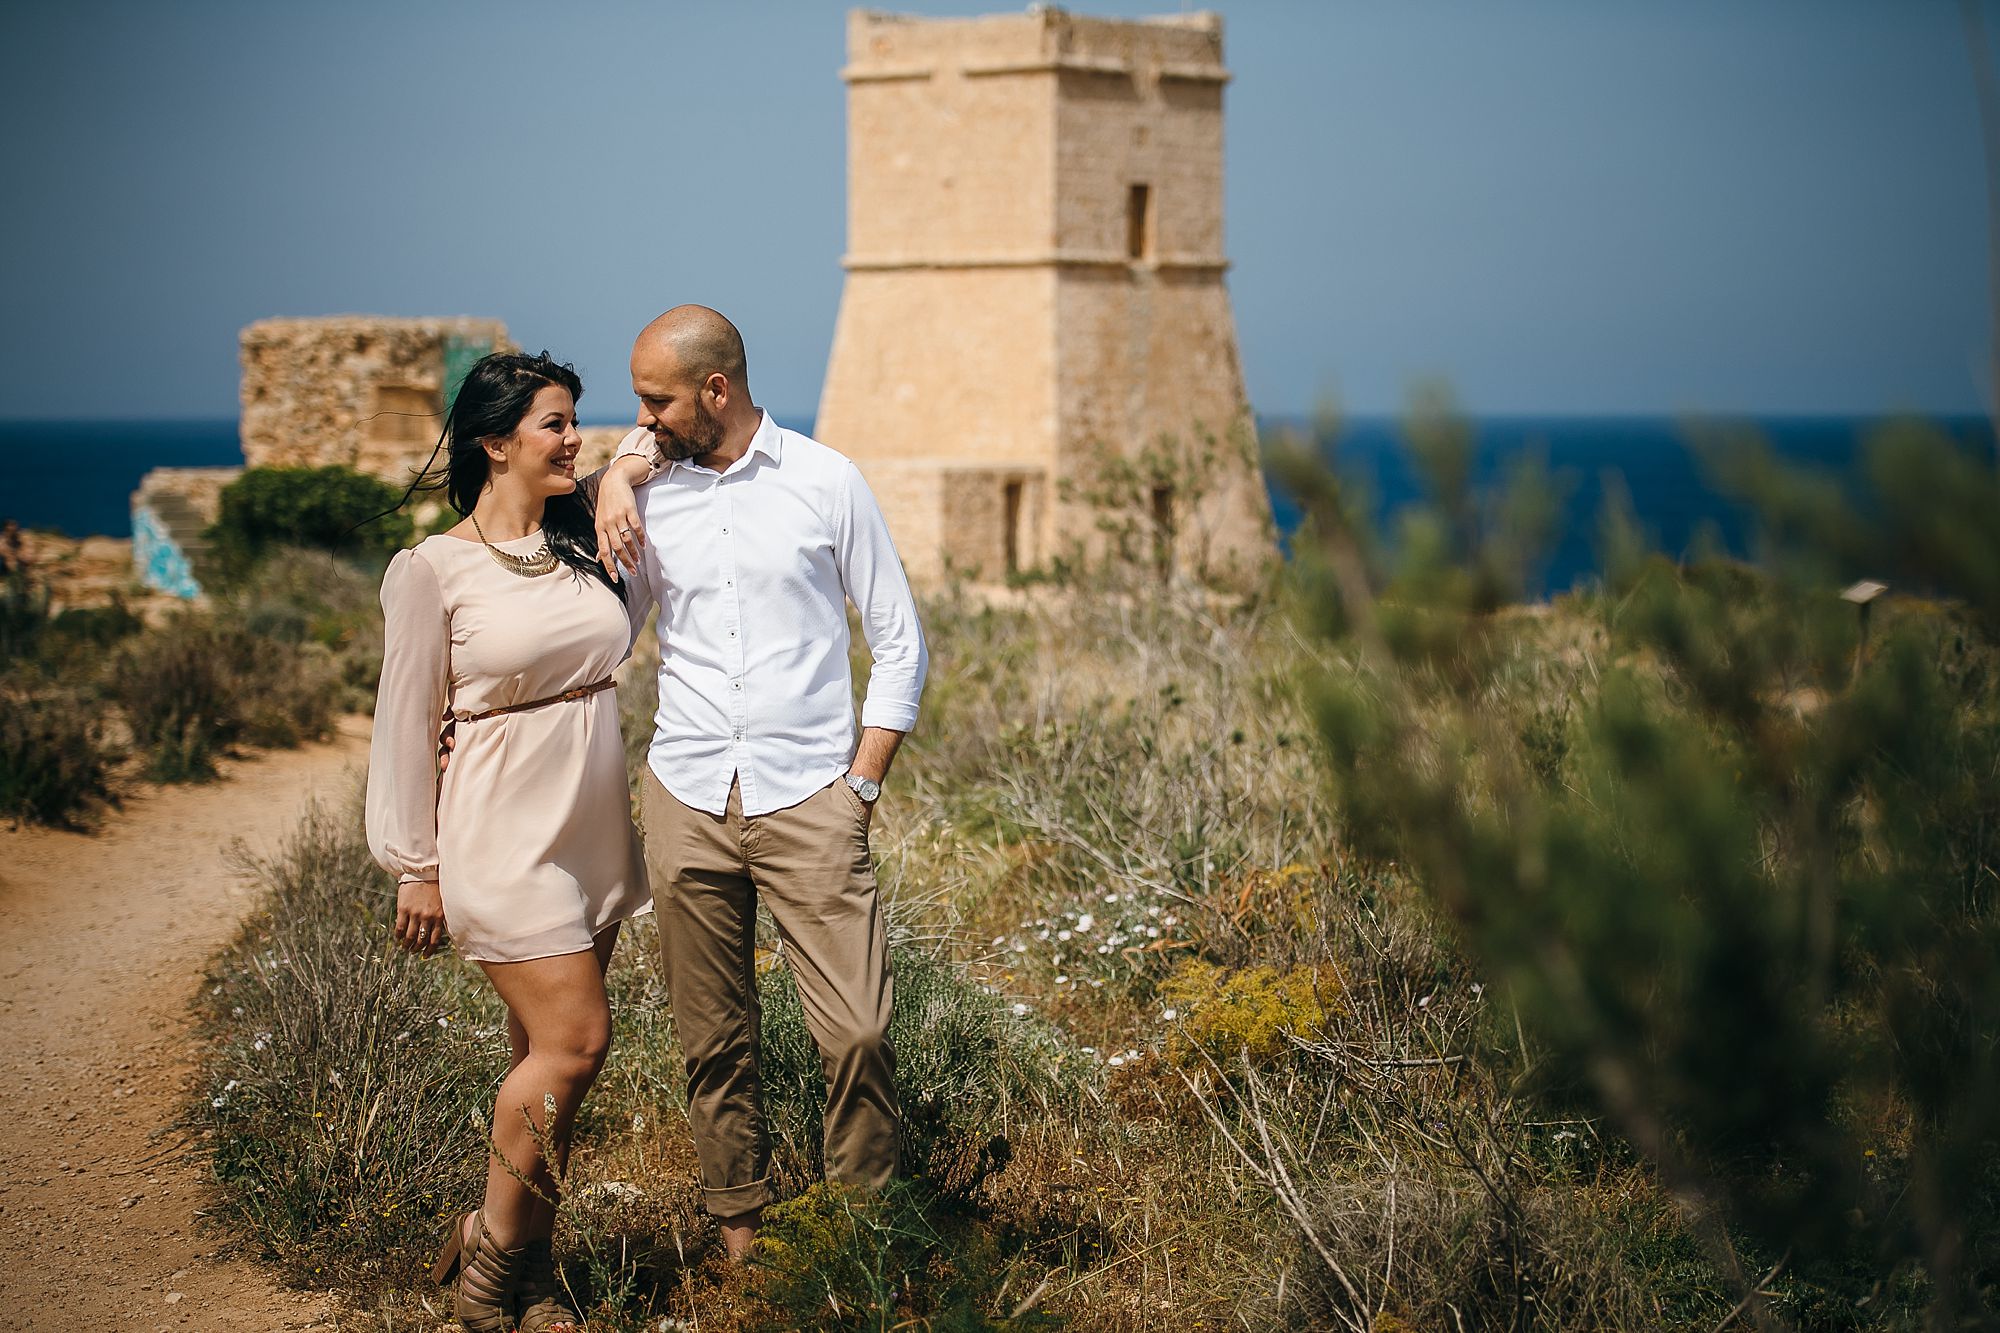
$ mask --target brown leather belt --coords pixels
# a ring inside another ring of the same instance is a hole
[[[616,681],[609,677],[591,684],[566,691],[546,698],[505,706],[471,714],[455,711],[451,714],[455,722],[479,721],[501,715],[534,709],[553,704],[581,699],[614,687]]]

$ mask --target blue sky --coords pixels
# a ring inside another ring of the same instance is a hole
[[[1968,53],[1954,0],[1245,0],[1225,4],[1229,274],[1251,400],[1261,411],[1301,412],[1330,391],[1352,412],[1395,411],[1416,379],[1441,376],[1478,412],[1980,411],[1987,343],[1984,187]],[[12,69],[1,87],[7,269],[0,418],[233,416],[236,330],[261,316],[348,313],[497,315],[521,342],[575,360],[587,383],[586,418],[623,417],[629,337],[658,310],[687,299],[719,306],[745,329],[761,401],[791,414],[814,410],[839,293],[844,221],[843,4],[812,0],[520,3],[514,0],[64,2],[7,6],[0,28]],[[915,1],[906,12],[971,15],[1006,6]],[[1081,12],[1144,15],[1180,6],[1104,2]]]

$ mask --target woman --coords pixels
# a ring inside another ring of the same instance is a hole
[[[577,375],[546,357],[496,353],[475,364],[457,393],[439,446],[450,450],[441,485],[464,522],[395,556],[384,578],[385,652],[371,751],[365,821],[372,853],[399,880],[395,935],[401,945],[429,957],[448,938],[483,970],[508,1008],[513,1062],[496,1098],[484,1201],[455,1225],[433,1274],[442,1283],[457,1275],[456,1314],[475,1333],[503,1329],[511,1316],[525,1333],[562,1333],[582,1326],[555,1282],[550,1246],[557,1186],[576,1114],[607,1053],[611,1025],[603,978],[622,921],[651,907],[641,847],[632,826],[612,670],[627,654],[636,629],[623,592],[597,563],[590,505],[575,476]],[[438,724],[447,710],[456,721],[455,749],[441,778],[435,760]]]

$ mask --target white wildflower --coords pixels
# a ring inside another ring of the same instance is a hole
[[[1168,1008],[1163,1010],[1162,1017],[1164,1021],[1172,1022],[1177,1019],[1179,1015],[1179,1011],[1174,1008]]]
[[[1077,920],[1076,927],[1078,931],[1088,932],[1094,927],[1095,919],[1091,913],[1083,913]]]
[[[1012,1005],[1012,1012],[1017,1016],[1025,1016],[1029,1011],[1029,1006],[1025,1003],[1017,1002]]]

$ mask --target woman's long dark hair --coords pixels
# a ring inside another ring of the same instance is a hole
[[[536,393],[548,386],[567,388],[573,400],[581,400],[582,383],[571,366],[553,361],[545,350],[542,354],[494,353],[481,358],[467,373],[450,408],[433,461],[407,492],[443,490],[450,507],[462,516],[470,513],[489,480],[491,464],[482,442],[513,434],[529,411]],[[580,490],[547,499],[541,523],[550,551],[564,563],[601,581],[623,599],[626,593],[622,583],[613,583],[595,557],[597,540],[592,510]],[[435,465],[438,449],[447,452],[442,468]]]

